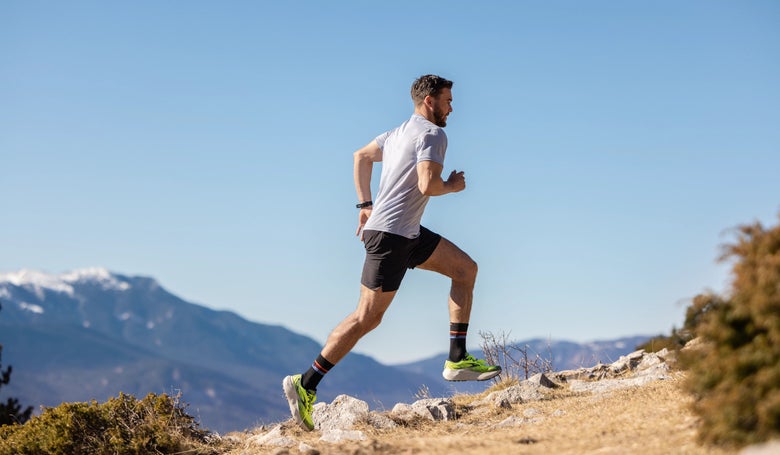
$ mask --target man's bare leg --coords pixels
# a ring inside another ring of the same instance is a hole
[[[360,298],[357,309],[336,326],[330,334],[322,351],[322,356],[335,365],[347,355],[361,338],[379,325],[385,312],[392,301],[397,291],[384,292],[380,289],[372,290],[361,284]]]
[[[292,416],[299,426],[307,430],[311,430],[315,427],[311,417],[313,403],[316,398],[315,392],[317,385],[327,371],[346,356],[361,338],[379,325],[385,313],[397,291],[383,292],[379,289],[373,290],[361,285],[361,291],[357,309],[349,315],[331,332],[321,353],[307,372],[301,375],[285,376],[282,386],[289,405]]]
[[[445,363],[445,367],[442,374],[445,379],[452,381],[469,381],[474,380],[481,381],[490,379],[500,374],[501,370],[499,366],[488,365],[483,361],[467,355],[465,343],[466,332],[471,313],[474,287],[478,269],[476,262],[451,242],[443,237],[430,257],[418,268],[434,271],[449,277],[452,281],[449,298],[450,328],[450,358]]]
[[[478,268],[477,264],[464,252],[450,241],[443,237],[432,254],[419,268],[436,272],[451,278],[452,282],[449,297],[449,302],[450,323],[468,323],[470,319],[474,289]]]

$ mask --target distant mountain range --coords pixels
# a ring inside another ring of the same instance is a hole
[[[151,392],[181,394],[190,414],[196,416],[205,428],[221,432],[250,428],[257,425],[287,419],[288,411],[279,386],[284,376],[306,367],[322,347],[314,340],[279,326],[250,322],[231,312],[213,310],[185,301],[163,289],[153,278],[115,274],[104,269],[92,268],[56,275],[27,270],[0,275],[0,344],[4,344],[2,364],[14,366],[10,384],[2,389],[4,395],[18,397],[23,406],[55,406],[64,401],[106,400],[122,391],[140,398]],[[485,384],[454,386],[440,377],[443,355],[408,364],[392,366],[380,364],[368,356],[351,353],[340,363],[338,373],[328,377],[328,387],[320,388],[319,400],[329,401],[342,392],[369,402],[375,408],[391,408],[396,402],[410,402],[424,385],[434,397],[475,387],[484,391]],[[544,357],[552,357],[556,370],[614,360],[650,337],[636,337],[588,344],[534,340],[516,344],[527,345]]]

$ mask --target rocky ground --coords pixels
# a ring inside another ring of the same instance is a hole
[[[670,364],[673,360],[667,352],[649,353],[637,351],[608,365],[537,375],[523,381],[506,381],[479,395],[464,395],[447,398],[424,398],[410,404],[399,403],[387,412],[370,411],[367,403],[346,395],[338,396],[332,403],[316,403],[313,418],[316,431],[304,432],[290,421],[258,428],[244,433],[234,433],[221,437],[227,455],[288,454],[439,454],[464,453],[497,454],[522,453],[620,454],[629,453],[658,454],[680,453],[691,454],[726,454],[735,452],[715,447],[702,447],[696,441],[697,420],[688,409],[690,398],[679,389],[682,373],[671,371]]]

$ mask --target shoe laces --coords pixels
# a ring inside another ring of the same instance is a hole
[[[308,410],[311,410],[315,401],[316,401],[316,396],[315,392],[308,390],[304,389],[305,393],[302,398],[305,405]]]
[[[470,354],[466,354],[464,360],[475,363],[480,365],[484,365],[486,361],[479,359],[476,358]]]

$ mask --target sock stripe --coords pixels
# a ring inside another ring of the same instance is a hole
[[[327,369],[320,364],[316,359],[312,364],[312,368],[318,372],[319,373],[323,375],[327,374],[329,371],[329,369]]]

